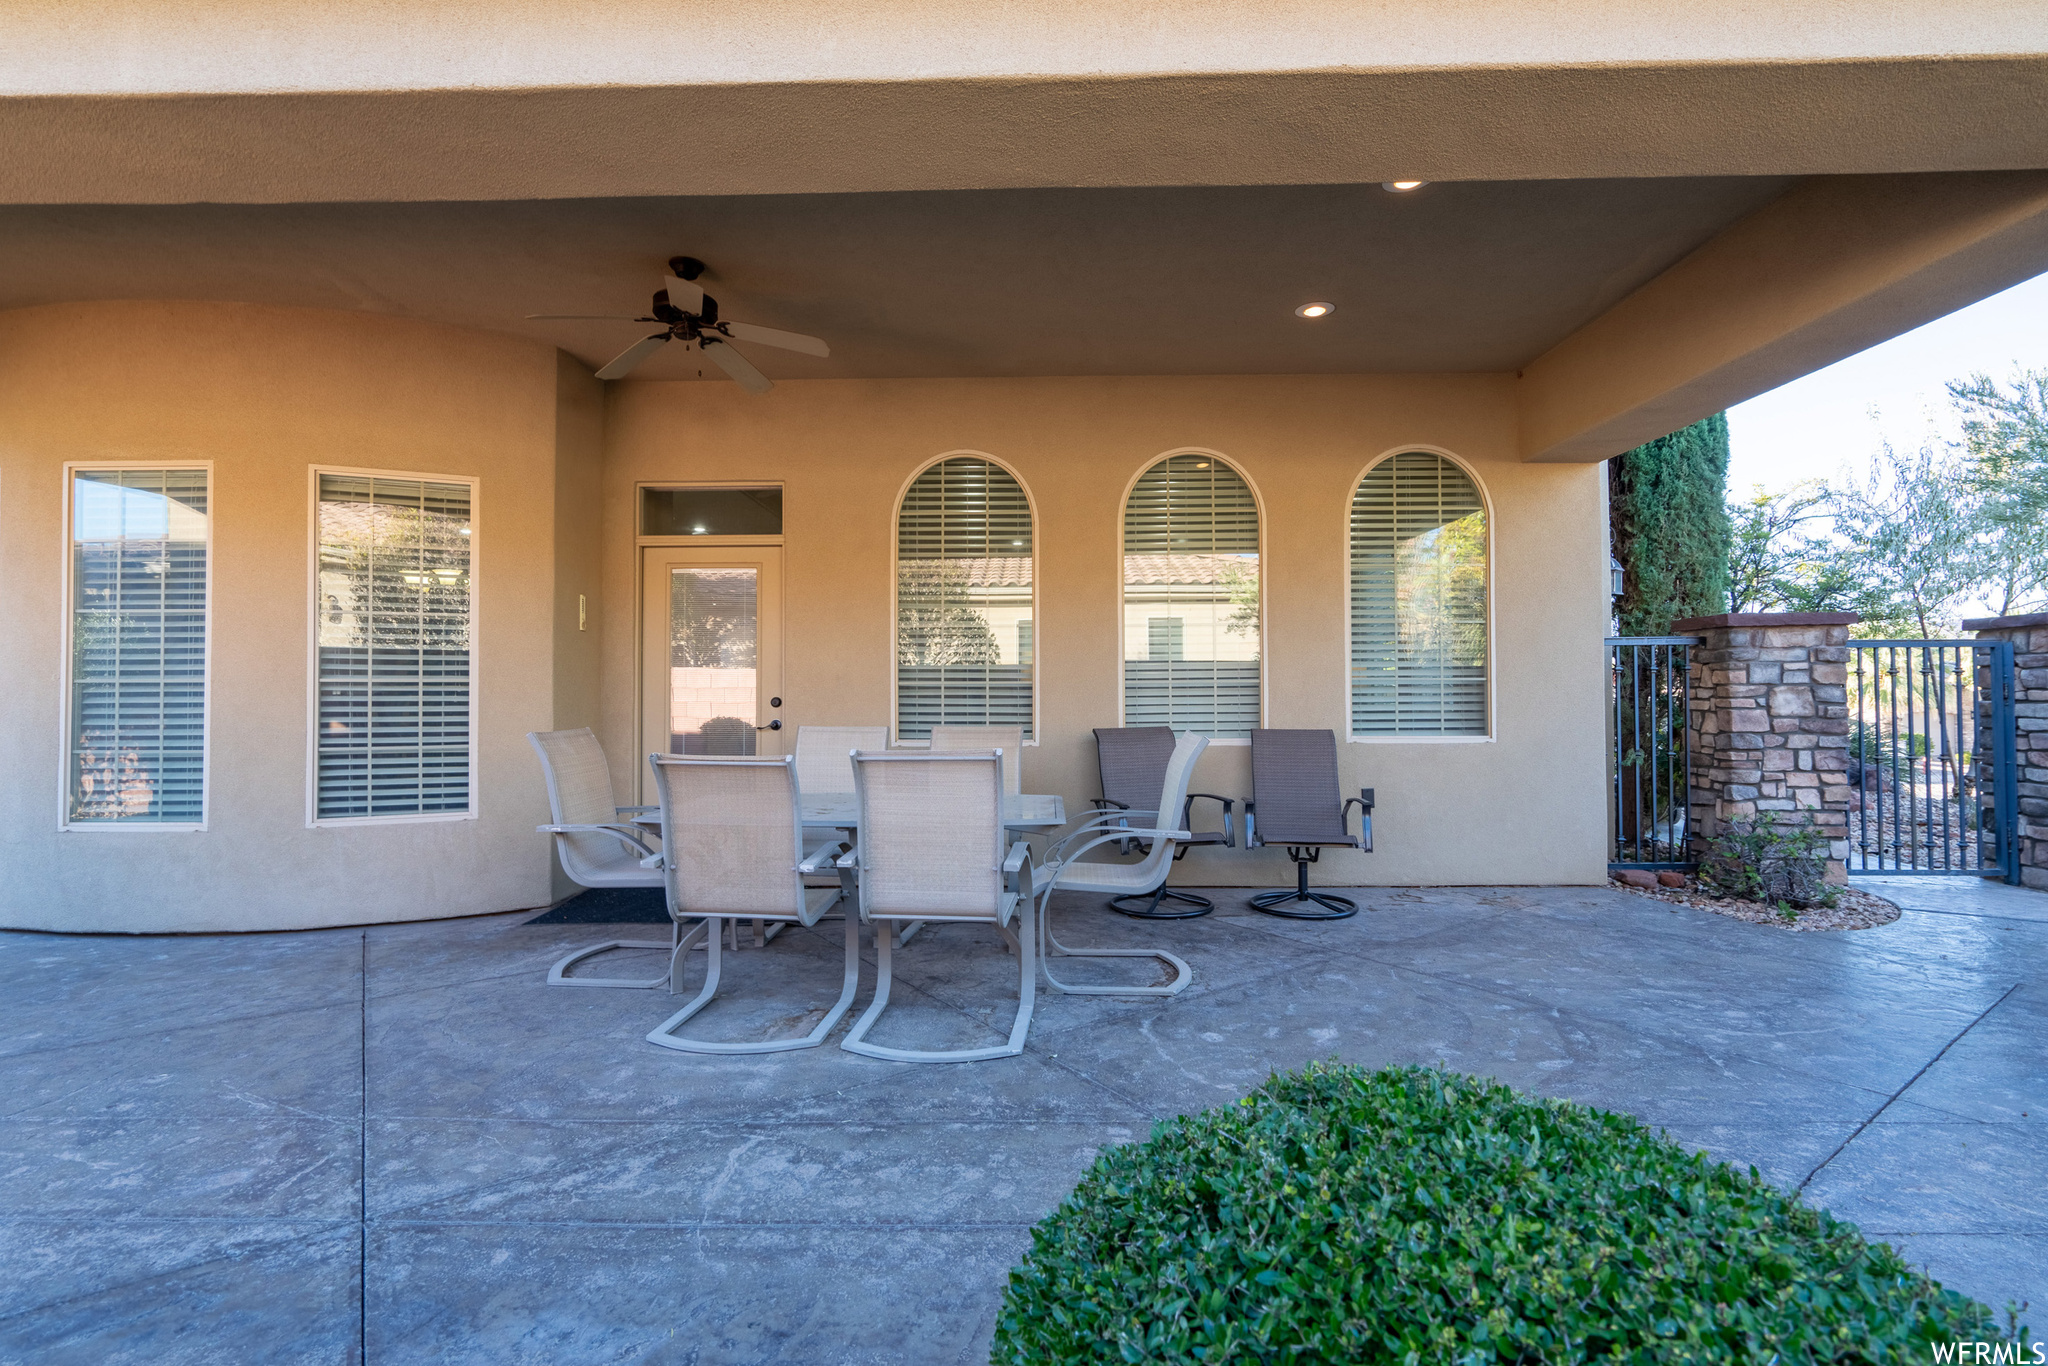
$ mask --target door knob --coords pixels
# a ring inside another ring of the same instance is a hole
[[[765,729],[767,730],[778,731],[782,728],[783,722],[779,719],[775,719],[765,725],[755,727],[756,731]]]

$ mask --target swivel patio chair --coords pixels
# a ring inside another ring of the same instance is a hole
[[[1362,789],[1358,798],[1343,799],[1339,787],[1335,735],[1329,730],[1252,730],[1253,798],[1244,804],[1248,848],[1284,845],[1297,870],[1297,888],[1254,895],[1250,905],[1263,912],[1295,919],[1324,920],[1347,918],[1357,912],[1357,904],[1348,898],[1309,890],[1308,865],[1318,860],[1321,847],[1341,847],[1372,851],[1373,788]],[[1361,809],[1360,835],[1351,836],[1346,820],[1353,804]]]
[[[960,726],[938,725],[930,729],[930,747],[931,751],[998,751],[1003,757],[1003,773],[1004,791],[1012,797],[1021,794],[1021,755],[1023,735],[1021,726]]]
[[[1139,949],[1075,948],[1059,942],[1051,929],[1050,900],[1055,889],[1108,893],[1124,899],[1151,895],[1165,883],[1177,850],[1190,838],[1190,831],[1175,827],[1174,817],[1186,809],[1193,768],[1209,740],[1191,733],[1179,737],[1165,767],[1149,827],[1129,823],[1139,812],[1100,811],[1084,819],[1048,848],[1048,860],[1033,871],[1032,882],[1042,890],[1039,923],[1043,969],[1049,985],[1065,993],[1091,995],[1174,995],[1192,981],[1192,970],[1184,960],[1166,951]],[[1151,986],[1083,985],[1061,981],[1051,970],[1054,958],[1155,958],[1175,970],[1170,982]],[[1081,862],[1082,856],[1095,848],[1133,840],[1150,844],[1146,856],[1136,864]]]
[[[553,822],[537,829],[551,835],[566,876],[586,888],[658,888],[664,884],[661,870],[645,861],[659,857],[647,841],[648,833],[621,819],[655,810],[650,807],[615,807],[606,757],[593,731],[587,728],[528,734],[543,769]],[[598,954],[617,949],[668,950],[672,962],[681,945],[702,937],[702,926],[692,927],[687,935],[673,920],[671,940],[613,940],[577,949],[551,965],[547,981],[552,985],[646,989],[658,988],[669,982],[668,974],[647,978],[569,977],[572,965]]]
[[[1170,726],[1095,728],[1102,797],[1093,800],[1098,810],[1122,812],[1126,820],[1157,815],[1146,806],[1159,792],[1177,740]],[[1177,846],[1173,859],[1180,860],[1191,846],[1206,845],[1236,846],[1232,826],[1233,800],[1209,794],[1189,793],[1180,813],[1180,826],[1190,832],[1189,840]],[[1164,880],[1147,898],[1143,893],[1109,898],[1108,905],[1120,913],[1139,919],[1188,919],[1208,914],[1214,907],[1211,899],[1170,889]],[[1223,831],[1193,831],[1192,804],[1197,798],[1220,802],[1223,813]],[[1160,910],[1161,900],[1169,900],[1192,909]],[[1122,852],[1129,853],[1134,845],[1149,847],[1149,842],[1126,840]]]
[[[1027,846],[1020,840],[1006,848],[1001,757],[999,753],[889,751],[853,755],[860,805],[859,842],[840,863],[857,870],[860,917],[876,924],[878,979],[873,1000],[842,1041],[842,1049],[869,1057],[908,1062],[966,1062],[1018,1055],[1023,1049],[1033,1010],[1036,983],[1031,872]],[[904,922],[974,923],[992,926],[1016,949],[1020,964],[1018,1008],[1006,1044],[948,1051],[913,1050],[871,1043],[867,1037],[888,1004],[893,978],[894,935],[890,926]]]
[[[846,893],[847,887],[806,888],[804,876],[834,867],[840,851],[835,844],[804,858],[799,789],[794,758],[721,758],[650,755],[662,819],[662,856],[667,903],[673,922],[700,917],[715,928],[707,940],[706,977],[697,996],[646,1036],[649,1043],[680,1051],[713,1054],[757,1054],[818,1046],[849,1008],[857,990],[859,969],[858,920],[846,915],[843,981],[838,1000],[806,1036],[731,1044],[684,1037],[674,1031],[712,1002],[720,984],[722,922],[742,919],[812,926]],[[679,968],[680,950],[671,963],[671,989]]]

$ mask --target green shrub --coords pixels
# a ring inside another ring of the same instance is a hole
[[[1731,820],[1723,833],[1709,840],[1699,866],[1700,879],[1720,895],[1775,904],[1787,918],[1796,918],[1796,910],[1815,906],[1832,907],[1838,899],[1838,889],[1825,881],[1828,839],[1802,816],[1779,821],[1777,812],[1765,812],[1753,818]]]
[[[1244,1363],[1832,1362],[1929,1361],[1927,1343],[1998,1336],[1990,1311],[1912,1271],[1899,1255],[1748,1173],[1688,1152],[1628,1118],[1564,1102],[1533,1100],[1481,1079],[1412,1067],[1369,1072],[1332,1063],[1277,1077],[1238,1104],[1158,1125],[1147,1143],[1105,1150],[1071,1196],[1034,1231],[1032,1248],[1010,1279],[991,1354],[995,1363],[1137,1362]]]

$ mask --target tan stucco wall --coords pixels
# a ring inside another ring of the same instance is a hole
[[[594,673],[557,648],[553,618],[558,420],[569,430],[561,461],[588,470],[597,454],[594,382],[560,374],[550,347],[382,317],[221,304],[64,305],[0,313],[0,557],[9,587],[0,604],[0,925],[61,930],[270,929],[455,915],[549,902],[549,849],[532,832],[547,812],[525,731],[551,725],[557,679],[587,712]],[[479,775],[476,820],[311,829],[306,825],[309,464],[478,476]],[[62,464],[67,460],[170,460],[213,461],[213,607],[209,829],[201,832],[61,831]],[[558,418],[557,390],[578,398],[583,412]]]
[[[1493,505],[1496,738],[1488,743],[1348,743],[1340,751],[1345,786],[1377,788],[1376,854],[1325,854],[1318,880],[1334,883],[1592,883],[1605,878],[1601,648],[1607,612],[1601,467],[1522,464],[1508,376],[1138,378],[784,383],[760,399],[723,384],[627,382],[608,393],[604,506],[605,742],[614,757],[640,752],[634,707],[639,623],[633,499],[637,481],[765,481],[785,484],[785,714],[788,725],[890,723],[890,564],[896,497],[916,468],[947,451],[984,451],[1016,469],[1036,503],[1040,744],[1025,750],[1025,789],[1063,793],[1074,812],[1097,792],[1092,727],[1117,725],[1120,500],[1133,477],[1161,453],[1193,446],[1222,453],[1247,474],[1264,504],[1268,725],[1345,729],[1347,510],[1353,484],[1371,459],[1396,448],[1434,447],[1469,462]],[[1281,853],[1194,852],[1177,873],[1184,883],[1255,885],[1292,882]],[[1205,757],[1194,787],[1240,798],[1250,790],[1248,749],[1217,745]],[[614,760],[621,801],[638,800],[631,767]]]

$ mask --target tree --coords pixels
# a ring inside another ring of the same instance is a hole
[[[2013,614],[2023,600],[2048,591],[2048,370],[2017,373],[2009,393],[1983,373],[1947,384],[1951,400],[1962,415],[1967,480],[1980,505],[1979,573],[2000,615]]]
[[[1676,619],[1727,611],[1731,528],[1726,502],[1728,436],[1725,414],[1718,414],[1625,453],[1610,463],[1610,515],[1615,554],[1624,568],[1624,591],[1617,607],[1623,635],[1652,635],[1665,633]]]
[[[1982,565],[1980,500],[1973,494],[1968,468],[1956,455],[1929,442],[1913,453],[1902,453],[1886,442],[1863,480],[1850,477],[1830,490],[1840,554],[1856,574],[1846,607],[1863,615],[1863,633],[1932,636],[1937,625],[1947,628],[1949,613],[1977,588]]]
[[[1756,485],[1747,499],[1729,501],[1728,510],[1732,528],[1728,581],[1730,612],[1812,612],[1845,610],[1858,576],[1823,530],[1819,535],[1807,528],[1824,528],[1831,520],[1832,494],[1823,481],[1803,481],[1775,494]]]
[[[972,599],[972,587],[967,574],[946,560],[903,560],[899,566],[897,603],[899,664],[912,666],[993,665],[999,663],[999,648],[991,627]]]

